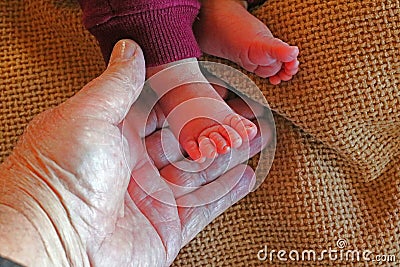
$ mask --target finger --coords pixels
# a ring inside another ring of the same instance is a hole
[[[158,104],[156,104],[153,109],[157,120],[157,128],[162,128],[165,123],[166,117],[165,119],[165,115],[161,108]]]
[[[155,166],[159,169],[167,165],[171,162],[175,162],[183,159],[183,152],[180,148],[180,146],[178,142],[171,131],[167,128],[164,128],[158,131],[145,138],[145,144],[147,153],[153,161]]]
[[[245,165],[239,165],[223,175],[212,183],[208,184],[193,192],[178,199],[177,200],[178,210],[182,228],[182,244],[183,246],[189,242],[198,233],[215,218],[249,193],[253,189],[255,181],[255,176],[253,170],[249,167]]]
[[[111,56],[110,62],[105,72],[97,78],[88,84],[76,95],[66,102],[65,106],[69,107],[73,106],[70,113],[75,110],[74,116],[85,116],[108,121],[114,124],[120,123],[127,113],[130,107],[140,94],[144,83],[145,75],[145,67],[143,53],[139,46],[134,42],[130,40],[121,40],[115,46]]]
[[[171,191],[152,164],[149,160],[142,160],[134,169],[131,176],[131,180],[128,187],[128,193],[135,204],[152,225],[157,232],[165,248],[167,256],[166,260],[169,265],[179,252],[179,244],[181,244],[181,226],[179,217],[177,212],[175,199]]]
[[[134,103],[125,117],[123,122],[126,129],[128,127],[137,132],[138,135],[142,138],[149,135],[157,130],[157,129],[162,127],[165,120],[165,116],[163,115],[161,110],[158,104],[155,104],[157,100],[157,96],[152,91],[147,88],[144,88],[136,102]]]

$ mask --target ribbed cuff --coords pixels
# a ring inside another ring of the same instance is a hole
[[[192,27],[194,20],[198,14],[199,10],[195,7],[191,6],[175,6],[162,9],[150,10],[144,12],[128,15],[115,17],[102,24],[90,28],[89,30],[97,39],[101,48],[105,61],[108,62],[111,53],[114,45],[119,39],[131,39],[137,42],[143,50],[147,67],[152,67],[191,57],[199,57],[201,52],[193,33]]]

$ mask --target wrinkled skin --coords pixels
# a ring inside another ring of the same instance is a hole
[[[105,266],[166,266],[172,263],[181,248],[218,215],[250,192],[255,181],[254,174],[250,167],[239,163],[248,158],[240,149],[232,151],[232,155],[222,155],[208,168],[200,173],[181,172],[168,162],[167,157],[177,162],[184,160],[178,146],[170,146],[160,154],[160,133],[156,126],[162,124],[163,117],[154,109],[147,123],[145,132],[141,132],[134,127],[134,123],[121,126],[131,104],[137,99],[143,85],[145,68],[142,52],[132,41],[125,40],[117,44],[107,70],[98,78],[87,85],[76,95],[61,105],[38,116],[31,122],[13,153],[1,167],[6,170],[5,184],[29,192],[28,196],[14,192],[15,210],[23,214],[36,228],[42,238],[52,235],[45,233],[45,218],[38,215],[33,218],[31,214],[41,214],[38,210],[46,212],[57,232],[56,239],[64,245],[43,244],[51,261],[42,261],[43,265],[54,264]],[[250,119],[259,114],[250,114],[242,102],[232,98],[230,102],[237,112],[241,112]],[[251,154],[257,153],[263,145],[258,135],[251,143]],[[129,113],[131,117],[140,116],[140,104],[134,104]],[[166,143],[177,143],[172,134],[165,130]],[[178,190],[166,181],[182,185],[198,186]],[[230,170],[225,173],[222,167],[231,159]],[[38,203],[40,207],[33,206],[31,213],[26,203]],[[11,205],[7,200],[0,197],[0,204]],[[54,251],[61,247],[63,252]],[[267,123],[261,120],[260,124]]]

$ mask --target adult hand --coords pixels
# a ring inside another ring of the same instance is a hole
[[[0,243],[10,245],[0,247],[0,254],[28,266],[165,266],[171,263],[183,245],[187,243],[213,219],[252,190],[255,178],[251,168],[238,164],[249,156],[236,151],[229,171],[218,169],[218,162],[200,173],[185,172],[177,169],[165,160],[173,158],[178,162],[183,159],[175,145],[161,154],[157,152],[160,146],[160,133],[151,125],[158,125],[154,116],[150,116],[145,136],[127,124],[123,135],[121,123],[141,91],[145,76],[144,59],[140,49],[133,41],[125,40],[119,42],[114,49],[108,68],[101,76],[88,84],[76,95],[61,105],[38,116],[32,121],[13,152],[1,166],[2,190],[0,197]],[[178,192],[166,181],[172,181],[184,185],[191,181],[200,187]],[[251,148],[253,155],[261,148],[260,138],[255,138]],[[177,142],[166,130],[166,143]],[[221,157],[219,163],[224,162],[227,158]],[[130,113],[135,114],[135,104]],[[239,110],[241,104],[236,103]]]

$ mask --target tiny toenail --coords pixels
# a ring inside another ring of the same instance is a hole
[[[295,49],[293,49],[292,53],[290,55],[291,57],[296,58],[298,56],[299,52],[299,51],[298,47],[295,47]]]
[[[203,140],[208,139],[208,138],[204,136],[200,136],[198,139],[198,143],[201,143]]]

